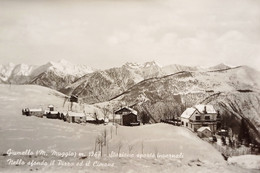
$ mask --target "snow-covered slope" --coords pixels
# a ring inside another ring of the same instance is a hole
[[[20,65],[16,65],[12,71],[12,72],[7,81],[9,82],[7,83],[20,84],[26,83],[30,82],[32,75],[35,69],[37,69],[37,66],[24,64],[18,64]]]
[[[2,83],[23,84],[38,84],[44,86],[51,87],[49,88],[59,89],[64,87],[75,80],[84,75],[88,73],[91,73],[95,70],[85,65],[75,65],[65,60],[61,60],[58,62],[49,62],[43,65],[39,66],[23,64],[13,65],[15,64],[1,65],[0,68],[0,75]]]
[[[162,67],[162,70],[165,75],[173,74],[179,72],[183,71],[196,72],[196,71],[199,72],[213,71],[220,70],[224,70],[232,68],[228,66],[223,63],[219,64],[215,66],[209,67],[191,66],[187,66],[175,64],[173,64]]]
[[[168,65],[163,67],[162,69],[164,73],[165,74],[167,75],[176,73],[182,71],[192,71],[190,72],[194,71],[198,71],[201,69],[198,67],[193,67],[180,65],[176,64],[171,64],[173,65]]]
[[[52,71],[58,75],[61,76],[72,75],[78,77],[80,77],[88,73],[91,73],[95,70],[85,65],[76,65],[72,63],[65,60],[61,60],[57,62],[50,62],[45,65],[47,68],[43,71]]]
[[[1,135],[0,146],[0,166],[1,172],[30,172],[34,171],[43,172],[81,172],[83,171],[96,172],[162,172],[169,173],[174,171],[179,172],[249,172],[258,172],[253,170],[248,170],[231,165],[227,165],[221,155],[213,146],[197,137],[194,133],[185,128],[162,124],[156,124],[137,127],[130,127],[118,126],[117,135],[115,126],[109,125],[94,125],[90,124],[82,125],[72,123],[68,123],[61,120],[21,116],[21,109],[27,107],[45,107],[52,103],[56,109],[61,109],[64,95],[58,92],[45,87],[28,85],[0,85],[0,96],[2,101],[0,103],[0,120],[1,126],[0,131]],[[72,156],[64,157],[52,155],[52,151],[63,152],[73,152],[87,154],[95,149],[95,141],[105,128],[107,131],[107,142],[109,147],[103,147],[103,158]],[[45,150],[47,155],[43,156],[14,155],[8,156],[6,154],[9,149],[20,152],[29,149],[34,153],[38,150]],[[36,165],[32,166],[24,165],[9,165],[7,159],[21,159],[27,163],[34,160],[34,163],[44,161],[48,163],[46,166]],[[162,156],[167,154],[176,155],[182,154],[184,158],[165,158],[145,157],[145,155],[141,158],[136,156],[143,153],[146,154],[157,154]],[[125,157],[106,157],[106,153],[118,153],[119,144],[121,144],[120,154],[128,154],[130,146],[132,146],[130,153],[134,154],[133,158]],[[83,162],[84,164],[90,161],[90,166],[74,166],[58,165],[58,160],[69,163]],[[95,161],[103,163],[114,163],[114,167],[92,166]],[[56,161],[53,166],[49,164],[52,160]],[[112,129],[112,138],[111,136],[110,129]]]
[[[153,100],[157,98],[163,100],[167,100],[167,96],[166,92],[177,95],[182,95],[192,93],[202,93],[209,94],[221,92],[227,92],[241,90],[250,90],[259,92],[260,84],[259,80],[260,76],[256,74],[257,72],[252,73],[252,69],[248,70],[248,67],[239,67],[231,69],[219,71],[205,72],[179,72],[172,75],[165,76],[161,77],[148,79],[141,82],[128,89],[121,97],[125,95],[125,99],[136,99],[140,95],[144,95],[149,101],[149,99]]]
[[[65,60],[62,60],[58,62],[50,62],[42,66],[41,66],[34,71],[32,75],[33,77],[30,83],[32,84],[36,84],[49,87],[54,89],[59,90],[65,87],[77,79],[81,77],[86,74],[94,72],[94,69],[84,65],[75,65]]]
[[[223,63],[221,63],[215,66],[209,67],[210,70],[221,70],[230,69],[231,67]]]

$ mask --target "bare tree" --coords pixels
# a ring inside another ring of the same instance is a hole
[[[107,155],[108,157],[109,153],[109,140],[108,140],[106,145]]]
[[[115,123],[115,113],[113,112],[112,116],[113,114],[113,126]]]
[[[105,107],[101,107],[103,108],[101,109],[104,116],[104,122],[105,120],[105,119],[109,118],[109,115],[110,111],[106,105]]]
[[[110,127],[110,132],[111,138],[112,140],[113,134],[113,126]]]
[[[101,158],[103,154],[102,148],[103,150],[104,143],[104,139],[100,134],[97,138],[97,143],[99,146],[99,147],[101,154]]]
[[[154,148],[154,153],[157,160],[158,154],[158,149],[156,145]]]
[[[95,141],[94,153],[96,153],[97,141],[97,137]]]
[[[102,135],[104,139],[104,146],[106,146],[107,136],[107,130],[105,128],[102,134]]]
[[[134,145],[133,144],[129,144],[128,147],[129,154],[130,154],[134,147]]]
[[[122,141],[119,141],[118,146],[118,158],[120,153],[122,146],[123,148],[123,144]]]

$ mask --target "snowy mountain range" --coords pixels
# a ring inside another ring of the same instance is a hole
[[[224,64],[220,64],[209,68],[193,67],[174,64],[162,67],[155,62],[137,63],[126,63],[120,67],[116,67],[104,70],[96,70],[90,67],[83,65],[76,65],[64,60],[57,62],[50,62],[40,66],[22,64],[16,65],[11,63],[6,65],[0,65],[0,83],[25,84],[35,84],[44,86],[58,90],[68,95],[75,94],[79,96],[85,103],[91,104],[114,101],[128,105],[134,105],[137,110],[146,112],[154,122],[158,122],[162,118],[174,115],[179,115],[187,108],[199,103],[212,104],[216,108],[221,109],[221,114],[225,115],[227,119],[231,117],[230,122],[234,129],[239,129],[240,120],[245,119],[251,135],[260,143],[260,72],[246,66],[230,67]]]
[[[60,91],[67,94],[74,94],[78,95],[83,98],[85,102],[90,103],[95,103],[104,101],[108,100],[125,91],[136,84],[144,80],[152,78],[160,77],[182,71],[210,71],[212,68],[204,69],[206,68],[191,67],[179,65],[172,65],[164,67],[160,66],[156,62],[152,61],[153,62],[147,62],[142,64],[136,63],[127,63],[120,67],[113,68],[101,71],[97,71],[88,74],[80,78]],[[222,70],[222,66],[217,66],[220,67],[218,70]]]
[[[0,65],[0,79],[1,83],[24,84],[36,84],[49,87],[55,89],[59,89],[63,87],[77,79],[82,76],[88,73],[91,73],[95,71],[93,68],[83,65],[75,65],[65,60],[61,60],[58,62],[49,62],[43,65],[38,66],[36,65],[19,64],[17,65],[10,63],[6,65]]]
[[[197,67],[192,67],[177,65],[176,64],[162,67],[155,62],[154,61],[148,62],[142,64],[138,63],[132,63],[128,62],[120,67],[99,71],[85,65],[76,65],[72,63],[65,60],[61,60],[57,62],[49,62],[43,65],[34,65],[20,64],[16,65],[12,63],[5,65],[0,65],[0,83],[23,84],[35,84],[45,86],[57,90],[66,91],[77,88],[77,92],[84,92],[83,90],[79,91],[78,90],[83,87],[79,84],[82,82],[85,87],[87,78],[98,80],[99,77],[104,83],[108,82],[108,88],[114,90],[114,94],[108,96],[113,96],[125,90],[135,84],[145,79],[153,77],[158,77],[174,73],[181,71],[201,71],[210,70],[212,68],[204,69]],[[213,68],[215,69],[230,68],[224,65],[219,65]],[[100,98],[96,98],[94,102],[98,101]],[[98,87],[94,82],[93,87]]]

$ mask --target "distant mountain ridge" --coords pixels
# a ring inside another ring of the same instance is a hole
[[[91,73],[95,71],[93,68],[83,65],[75,65],[65,60],[61,60],[57,62],[49,62],[43,65],[38,66],[36,65],[19,64],[17,65],[10,63],[6,65],[0,65],[0,78],[2,83],[23,84],[36,84],[49,87],[57,90],[72,82],[78,78],[88,73]],[[52,82],[47,82],[50,81]]]
[[[96,103],[108,100],[125,91],[136,84],[142,81],[147,79],[156,77],[160,77],[182,71],[186,70],[191,71],[208,71],[212,69],[204,69],[195,67],[191,67],[179,65],[172,65],[164,67],[160,66],[156,62],[152,61],[141,64],[139,63],[127,63],[120,67],[113,68],[105,70],[100,71],[96,71],[92,73],[86,75],[80,78],[73,83],[62,89],[61,92],[68,94],[75,94],[80,96],[85,102],[90,103]]]
[[[12,64],[4,65],[0,65],[0,83],[25,84],[35,84],[44,86],[64,92],[66,94],[74,93],[86,98],[85,101],[93,103],[106,100],[122,92],[141,81],[149,78],[158,77],[171,74],[182,71],[205,71],[226,69],[230,67],[223,64],[221,64],[211,68],[192,67],[174,64],[162,67],[154,61],[143,63],[133,63],[129,62],[119,67],[112,68],[105,70],[96,70],[90,67],[83,65],[75,65],[65,60],[61,60],[57,62],[49,62],[40,66],[21,64],[16,65]],[[95,92],[101,92],[99,94]]]

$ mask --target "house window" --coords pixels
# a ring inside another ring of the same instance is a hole
[[[182,120],[182,125],[184,125],[184,122]]]
[[[200,120],[202,118],[200,116],[196,116],[196,120]]]
[[[188,123],[186,123],[186,128],[188,125]]]
[[[210,116],[205,116],[205,120],[210,120]]]

